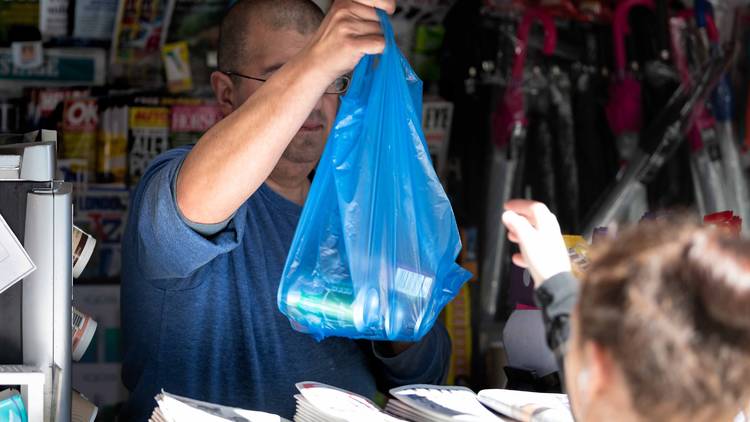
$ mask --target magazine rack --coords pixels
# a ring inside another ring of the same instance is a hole
[[[56,132],[42,131],[36,133],[40,140],[32,143],[7,144],[10,136],[0,134],[0,154],[21,155],[23,159],[18,180],[0,180],[0,212],[23,246],[38,269],[0,295],[0,350],[0,384],[9,385],[2,378],[17,380],[21,374],[28,373],[27,379],[38,379],[22,391],[30,422],[53,421],[68,422],[71,418],[71,366],[72,226],[71,184],[54,180]],[[31,396],[37,396],[42,377],[38,374],[43,373],[43,406],[39,406]],[[30,140],[19,135],[17,140],[23,142]]]

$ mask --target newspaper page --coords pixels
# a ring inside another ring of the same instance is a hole
[[[68,33],[68,16],[69,0],[41,0],[39,6],[39,28],[43,36],[48,37],[65,37]]]
[[[567,395],[563,394],[539,393],[500,389],[481,390],[478,395],[480,402],[497,412],[523,422],[573,422],[569,401]]]
[[[0,214],[0,294],[36,269],[36,267],[19,241],[2,216]]]
[[[101,40],[110,40],[114,23],[118,8],[118,0],[75,0],[73,36],[78,39]]]

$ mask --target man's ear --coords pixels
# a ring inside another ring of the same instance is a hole
[[[210,80],[213,91],[218,104],[224,117],[228,116],[234,109],[234,87],[230,76],[218,71],[211,72]]]
[[[587,384],[586,388],[588,389],[591,398],[593,399],[607,392],[607,389],[612,386],[612,382],[618,368],[612,357],[611,353],[604,347],[592,341],[587,341],[585,347],[585,355],[589,363],[588,367]]]

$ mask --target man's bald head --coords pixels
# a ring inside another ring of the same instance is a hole
[[[273,30],[294,30],[302,34],[308,34],[316,30],[322,21],[324,14],[316,4],[309,0],[238,0],[226,13],[220,25],[218,56],[218,65],[220,70],[238,71],[251,59],[252,28],[256,25],[262,25]]]

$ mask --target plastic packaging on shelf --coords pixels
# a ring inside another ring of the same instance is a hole
[[[73,252],[73,277],[78,278],[86,267],[91,257],[96,244],[96,239],[76,226],[73,226],[72,235],[73,244],[72,248]]]
[[[94,319],[73,307],[71,320],[72,324],[72,359],[75,361],[79,361],[87,350],[94,336],[98,324]]]
[[[22,397],[18,391],[10,389],[0,392],[0,421],[10,421],[27,422],[28,418]]]

